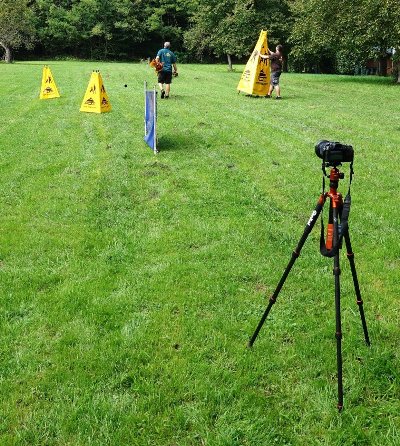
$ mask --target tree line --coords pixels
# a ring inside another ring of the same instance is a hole
[[[270,49],[279,43],[283,44],[289,69],[294,71],[352,73],[367,60],[383,58],[390,49],[397,59],[400,52],[400,0],[285,0],[47,0],[0,0],[0,44],[5,61],[11,61],[14,55],[26,57],[69,57],[104,60],[137,60],[141,58],[153,57],[164,41],[170,41],[181,62],[206,62],[227,60],[231,66],[232,59],[241,60],[247,57],[253,48],[261,29],[267,29]]]

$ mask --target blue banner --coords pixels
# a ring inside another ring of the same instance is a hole
[[[157,111],[156,108],[156,90],[145,90],[145,133],[144,140],[153,151],[157,154],[157,150],[156,143],[157,145],[156,126]]]

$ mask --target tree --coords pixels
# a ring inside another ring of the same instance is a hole
[[[37,12],[37,26],[40,42],[47,54],[72,54],[79,57],[101,58],[123,58],[130,57],[137,52],[142,56],[151,54],[160,48],[165,40],[173,41],[173,48],[182,48],[183,38],[183,32],[187,29],[195,0],[41,0],[35,0]]]
[[[38,21],[37,26],[41,44],[46,47],[46,51],[55,54],[65,53],[96,59],[117,58],[126,57],[132,49],[132,45],[143,40],[145,33],[143,13],[145,5],[145,0],[82,0],[76,1],[60,0],[56,2],[49,0],[36,0]]]
[[[145,19],[144,24],[150,40],[156,40],[155,44],[159,49],[165,41],[172,41],[174,49],[181,49],[183,45],[183,34],[189,25],[189,20],[195,10],[196,0],[147,0],[145,8]]]
[[[289,0],[290,7],[294,18],[294,24],[290,37],[292,48],[292,55],[294,68],[309,71],[325,71],[329,69],[345,73],[353,73],[356,66],[371,58],[386,58],[387,49],[400,47],[400,2],[396,0],[354,0],[350,2],[346,0]],[[383,74],[383,64],[381,64],[381,74]]]
[[[29,48],[32,47],[34,39],[35,33],[33,22],[33,13],[31,8],[29,8],[27,0],[0,0],[0,46],[4,49],[5,53],[4,59],[9,64],[12,60],[12,51],[22,46]]]
[[[289,38],[292,48],[291,54],[292,62],[292,67],[296,71],[307,71],[311,72],[330,71],[335,71],[335,55],[340,48],[339,41],[344,32],[349,32],[350,27],[347,29],[343,19],[348,15],[345,13],[341,14],[342,11],[340,7],[341,0],[290,0],[289,2],[294,20],[294,24]],[[338,20],[340,24],[342,31],[338,34]],[[343,7],[346,9],[350,6],[344,1]]]
[[[232,69],[232,56],[241,57],[249,53],[254,46],[261,28],[269,30],[269,38],[282,41],[287,33],[289,24],[287,19],[288,9],[285,1],[271,0],[267,1],[247,0],[199,0],[194,14],[191,21],[191,26],[185,34],[185,43],[188,49],[199,59],[211,54],[218,57],[227,56],[229,69]]]
[[[143,32],[141,25],[139,12],[142,5],[143,1],[119,0],[81,0],[73,5],[69,14],[70,23],[77,31],[79,38],[79,43],[87,52],[89,49],[89,57],[96,59],[106,59],[109,57],[118,57],[126,55],[126,49],[125,42],[129,41],[131,43],[142,40]]]
[[[372,48],[372,52],[379,61],[379,74],[382,75],[386,74],[386,62],[388,50],[393,48],[400,49],[400,2],[397,0],[358,0],[358,10],[363,20],[359,21],[357,28],[363,37],[361,40],[365,50]]]

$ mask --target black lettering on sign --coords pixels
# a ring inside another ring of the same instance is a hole
[[[267,76],[262,69],[259,74],[258,79],[261,82],[265,82],[267,77]]]

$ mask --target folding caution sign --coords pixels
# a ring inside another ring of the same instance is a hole
[[[261,30],[258,41],[246,65],[236,90],[243,92],[249,95],[263,96],[267,95],[270,81],[270,63],[269,59],[264,59],[258,56],[261,54],[263,55],[268,54],[267,31]]]
[[[54,78],[49,67],[44,65],[42,75],[42,79],[40,93],[40,99],[47,99],[56,98],[60,97]]]
[[[157,124],[157,93],[155,87],[151,90],[147,90],[147,84],[145,81],[144,85],[145,105],[145,115],[144,119],[145,123],[145,131],[144,140],[151,149],[153,150],[154,154],[158,153],[157,146]]]
[[[97,69],[97,71],[93,71],[90,80],[84,97],[81,106],[80,111],[85,112],[89,112],[98,113],[107,112],[111,110],[111,105],[103,83],[103,81],[100,73]]]

